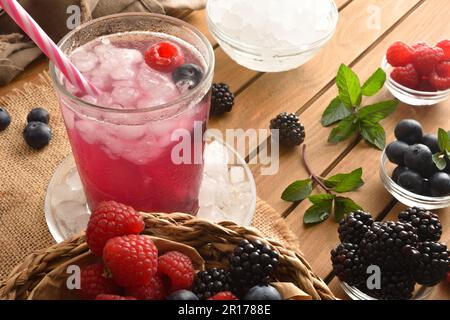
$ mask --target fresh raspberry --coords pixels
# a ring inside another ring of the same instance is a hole
[[[401,41],[396,42],[390,46],[387,52],[387,61],[394,67],[402,67],[412,62],[414,54],[414,50],[410,46],[405,43]]]
[[[416,70],[420,75],[424,76],[429,75],[433,72],[435,67],[438,63],[444,59],[444,52],[441,48],[435,47],[431,47],[427,45],[422,45],[416,49],[414,55],[413,60],[413,64]]]
[[[412,45],[411,48],[415,50],[424,46],[428,46],[429,45],[425,42],[419,42],[417,43]]]
[[[105,245],[103,258],[106,266],[112,274],[114,279],[117,284],[123,287],[132,287],[139,286],[150,281],[157,271],[158,261],[158,251],[155,245],[151,239],[145,236],[139,235],[127,235],[129,236],[116,237],[109,240]]]
[[[443,49],[445,57],[446,60],[450,60],[450,40],[441,40],[436,46],[442,49]]]
[[[184,64],[185,60],[184,54],[180,48],[176,44],[169,42],[161,42],[154,45],[147,49],[145,53],[145,60],[148,66],[158,71],[162,72],[169,73],[173,71],[177,68]]]
[[[229,291],[224,291],[226,292],[220,292],[213,296],[207,299],[210,300],[238,300],[238,299],[233,293]]]
[[[135,297],[129,296],[110,295],[106,294],[100,294],[94,299],[97,300],[137,300]]]
[[[408,64],[407,66],[403,67],[398,67],[393,70],[391,74],[391,78],[398,83],[408,88],[412,89],[416,89],[419,83],[419,77],[417,72],[412,64]]]
[[[179,252],[175,251],[170,251],[159,257],[159,261],[158,272],[163,275],[169,278],[170,284],[169,289],[169,293],[180,290],[184,289],[191,290],[193,283],[195,275],[195,271],[192,263],[189,257]]]
[[[431,75],[430,80],[430,82],[433,87],[437,90],[443,91],[449,89],[450,89],[450,77],[444,77],[440,76],[437,72],[435,72]]]
[[[119,288],[115,285],[112,279],[105,277],[104,272],[104,266],[101,262],[97,264],[90,265],[81,269],[80,278],[80,285],[81,287],[79,293],[80,297],[83,299],[91,300],[96,298],[98,294],[116,294],[119,292]]]
[[[450,77],[450,61],[443,61],[436,65],[435,70],[438,75],[442,77]]]
[[[98,256],[102,255],[104,246],[108,240],[114,237],[133,234],[139,234],[144,230],[145,225],[141,216],[133,208],[113,201],[101,203],[93,212],[87,227],[86,236],[86,240],[89,247],[94,254]]]
[[[166,293],[164,283],[161,277],[157,274],[145,285],[142,286],[126,288],[126,294],[132,296],[136,297],[137,299],[144,300],[164,300],[166,297]]]
[[[418,91],[429,92],[435,92],[436,90],[431,84],[429,80],[424,78],[422,80],[421,79],[417,88]]]

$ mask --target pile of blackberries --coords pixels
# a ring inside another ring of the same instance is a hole
[[[399,122],[395,129],[395,135],[397,140],[389,144],[386,149],[386,154],[390,161],[399,166],[393,171],[392,178],[398,185],[411,192],[420,195],[435,197],[441,197],[450,195],[450,160],[447,159],[447,167],[441,172],[433,161],[433,155],[439,153],[440,151],[437,135],[429,134],[424,135],[421,124],[415,120],[407,119]]]
[[[193,293],[200,299],[208,299],[220,292],[231,292],[240,299],[249,300],[281,300],[280,294],[274,287],[270,286],[270,278],[279,263],[279,257],[278,252],[268,245],[258,240],[250,241],[243,239],[233,251],[229,258],[230,266],[229,270],[213,268],[198,272],[194,281]]]
[[[342,281],[377,299],[402,299],[406,300],[412,298],[416,283],[425,286],[433,286],[446,278],[450,263],[450,255],[447,246],[438,242],[442,233],[442,227],[437,215],[424,209],[416,208],[411,208],[399,213],[399,221],[374,222],[369,213],[359,211],[350,214],[340,222],[339,235],[342,242],[331,253],[331,259],[335,275]],[[374,273],[368,272],[370,266],[377,266],[380,272],[379,287],[369,286],[367,282]]]

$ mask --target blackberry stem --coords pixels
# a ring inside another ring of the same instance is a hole
[[[312,180],[318,184],[326,193],[331,194],[332,194],[331,190],[327,187],[326,186],[316,174],[314,174],[309,165],[308,160],[307,162],[306,144],[304,144],[302,148],[302,161],[305,168]]]

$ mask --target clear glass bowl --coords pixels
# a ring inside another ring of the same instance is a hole
[[[442,197],[431,197],[420,195],[415,194],[405,189],[400,186],[391,178],[393,170],[395,169],[396,165],[391,163],[387,157],[386,150],[384,150],[381,157],[380,166],[380,177],[387,191],[400,202],[404,204],[409,207],[420,207],[429,210],[433,210],[445,208],[450,207],[450,196]]]
[[[278,47],[274,46],[270,48],[261,47],[242,42],[227,33],[217,24],[212,21],[210,12],[213,1],[207,1],[207,20],[210,31],[221,47],[231,58],[239,64],[249,69],[261,72],[279,72],[286,71],[298,68],[314,57],[321,48],[331,39],[335,32],[337,25],[339,14],[338,9],[334,1],[330,0],[331,4],[331,10],[327,13],[330,21],[330,27],[325,36],[311,43],[301,45],[292,47]]]
[[[384,55],[381,66],[387,75],[387,79],[385,85],[392,94],[398,99],[404,103],[414,106],[428,106],[437,104],[449,98],[450,94],[450,89],[445,91],[428,92],[426,91],[419,91],[408,88],[398,83],[391,78],[390,75],[393,69],[393,68],[387,61],[386,55],[385,57]]]
[[[342,288],[347,295],[353,300],[379,300],[379,299],[372,297],[361,291],[357,288],[349,285],[345,282],[339,281]],[[411,300],[426,300],[430,295],[434,289],[434,287],[428,287],[424,286],[416,285],[416,287]]]

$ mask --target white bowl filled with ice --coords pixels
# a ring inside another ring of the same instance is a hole
[[[336,29],[338,18],[337,6],[333,0],[207,0],[207,15],[208,25],[211,32],[226,53],[239,64],[250,69],[262,72],[280,72],[297,68],[311,59],[332,37]]]

